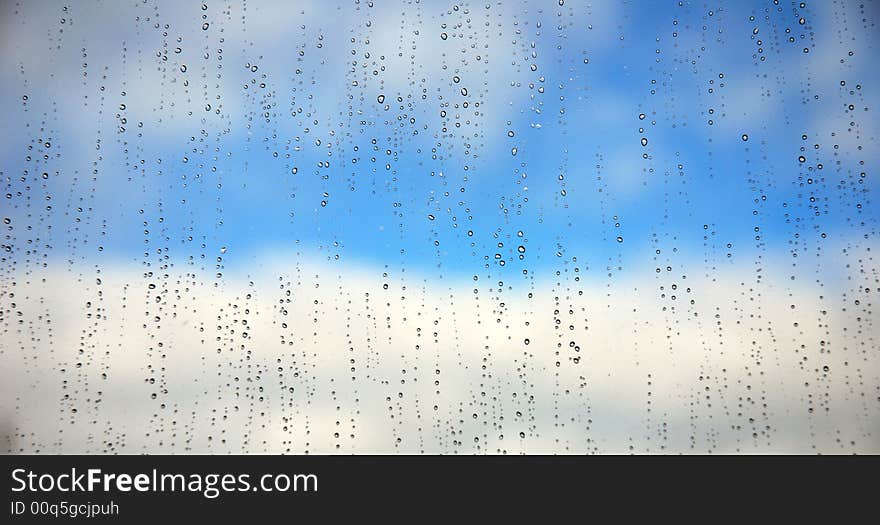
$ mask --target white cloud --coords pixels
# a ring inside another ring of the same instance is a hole
[[[144,278],[142,269],[118,264],[97,274],[83,267],[16,276],[13,315],[4,338],[0,412],[14,432],[12,450],[52,452],[98,452],[112,446],[119,452],[335,452],[628,452],[793,452],[877,452],[880,417],[874,398],[879,373],[875,354],[863,352],[863,342],[876,340],[873,326],[857,323],[858,311],[810,283],[780,287],[788,272],[767,264],[761,285],[750,275],[721,270],[714,279],[648,274],[608,284],[585,276],[583,281],[543,282],[499,292],[488,283],[432,282],[411,273],[382,276],[383,270],[362,266],[259,258],[247,276],[227,276],[215,287],[210,276],[180,273]]]

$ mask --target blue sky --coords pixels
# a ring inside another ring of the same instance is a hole
[[[268,253],[283,256],[306,252],[445,275],[537,273],[577,261],[582,267],[643,266],[657,252],[710,266],[748,262],[762,252],[786,259],[793,249],[811,251],[874,239],[877,216],[869,195],[877,187],[869,171],[877,163],[876,126],[871,110],[877,99],[876,34],[859,19],[860,5],[739,2],[722,7],[688,2],[451,4],[434,3],[270,6],[143,4],[104,6],[4,5],[3,168],[15,259],[37,238],[53,246],[49,258],[93,263],[153,259],[158,248],[177,262],[205,256],[208,270],[224,246],[223,265],[247,270]]]

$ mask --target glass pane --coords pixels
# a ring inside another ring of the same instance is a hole
[[[880,452],[880,359],[874,297],[880,290],[877,260],[878,65],[877,9],[862,2],[683,2],[553,1],[460,3],[424,1],[150,2],[5,2],[0,7],[2,242],[0,273],[0,432],[6,452],[575,453]]]

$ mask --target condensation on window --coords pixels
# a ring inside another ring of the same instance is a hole
[[[880,453],[880,349],[875,301],[880,291],[877,257],[878,57],[877,4],[869,1],[631,2],[595,0],[449,2],[408,0],[267,2],[127,0],[86,2],[12,1],[0,4],[2,247],[0,254],[0,449],[10,453],[788,453]]]

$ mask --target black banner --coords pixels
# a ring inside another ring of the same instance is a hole
[[[744,519],[766,519],[771,512],[788,519],[800,513],[838,520],[856,515],[875,496],[870,474],[877,473],[878,457],[761,457],[483,456],[3,456],[6,523],[82,519],[126,523],[209,519],[221,522],[278,519],[298,521],[302,518],[335,521],[346,517],[411,521],[435,520],[471,522],[474,518],[532,517],[540,522],[559,520],[572,513],[587,522],[612,512],[621,519],[698,517],[708,511],[716,518],[738,516]]]

